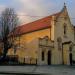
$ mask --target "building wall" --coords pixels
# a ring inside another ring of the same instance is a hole
[[[21,59],[26,57],[31,58],[29,57],[34,58],[36,58],[37,60],[38,56],[38,52],[40,51],[39,46],[39,38],[44,38],[42,37],[48,36],[50,40],[51,35],[50,37],[50,28],[46,28],[48,29],[38,30],[40,31],[35,31],[30,33],[24,34],[19,37],[16,37],[15,43],[18,44],[18,47],[20,43],[20,48],[16,49],[16,55],[20,56],[19,57],[19,60],[23,62],[24,59]],[[14,55],[14,50],[12,50],[10,49],[8,53],[8,55],[12,55],[10,54]],[[52,36],[54,37],[53,34]]]
[[[46,36],[48,36],[50,39],[50,28],[45,29],[36,31],[23,35],[22,34],[22,38],[26,40],[27,42],[28,43],[34,39],[38,38],[42,38]]]
[[[47,35],[46,37],[40,38],[40,40],[38,41],[40,41],[39,45],[38,56],[38,62],[36,62],[40,65],[46,65],[54,63],[52,62],[53,58],[52,56],[53,54],[54,42],[49,39]],[[42,57],[42,52],[44,52],[44,55]],[[48,58],[48,53],[50,53],[49,56]],[[50,61],[50,63],[47,62]],[[43,59],[42,60],[42,58],[43,58]]]
[[[69,48],[69,44],[64,44],[63,47],[63,64],[65,65],[67,65],[65,64],[70,65],[69,55],[70,53]]]
[[[55,23],[54,31],[55,29],[54,34],[54,39],[55,43],[54,41],[55,45],[54,43],[55,48],[55,52],[54,57],[56,57],[55,65],[56,64],[62,64],[62,49],[60,50],[58,50],[58,44],[57,39],[60,37],[62,39],[62,43],[72,41],[74,44],[74,30],[72,25],[70,21],[70,19],[67,12],[67,9],[65,8],[57,19]],[[66,36],[64,36],[64,23],[65,23],[67,27],[66,32],[67,30]],[[66,17],[66,19],[63,18]],[[65,58],[64,60],[66,61]],[[69,47],[69,46],[68,45],[68,47]],[[67,56],[67,58],[68,58],[68,57]]]

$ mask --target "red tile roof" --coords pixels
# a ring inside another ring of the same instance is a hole
[[[58,13],[51,15],[42,19],[40,19],[36,21],[26,24],[25,24],[21,26],[17,27],[15,34],[17,35],[31,32],[38,30],[44,29],[45,28],[49,28],[51,26],[52,16],[57,16],[61,13]]]

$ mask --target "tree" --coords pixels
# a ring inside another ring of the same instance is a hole
[[[14,35],[14,32],[19,22],[18,19],[17,15],[14,11],[14,9],[10,8],[6,8],[2,13],[0,19],[0,23],[1,31],[0,36],[2,37],[0,37],[2,41],[3,47],[3,53],[1,57],[0,58],[1,61],[4,60],[7,54],[8,50],[12,47],[13,47],[13,43],[15,38],[14,37],[14,36],[9,36],[11,33],[12,31],[13,35]],[[11,38],[10,39],[10,37],[11,37]]]

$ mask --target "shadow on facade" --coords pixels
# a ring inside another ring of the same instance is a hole
[[[28,61],[24,61],[28,58],[23,58],[23,62],[21,62],[18,60],[18,56],[6,56],[5,60],[1,62],[0,61],[0,66],[3,65],[10,65],[8,66],[13,65],[11,66],[20,65],[37,65],[37,59],[31,58],[27,59],[30,61],[26,62]],[[35,62],[33,64],[33,59]]]

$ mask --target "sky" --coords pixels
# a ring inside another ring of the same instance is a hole
[[[64,1],[66,3],[67,9],[72,22],[72,24],[74,24],[75,26],[75,8],[74,10],[75,4],[75,0],[0,0],[0,15],[1,13],[4,9],[8,7],[13,8],[14,8],[14,9],[18,15],[19,18],[22,25],[23,24],[28,23],[41,18],[48,16],[57,12],[61,11],[64,5]]]

